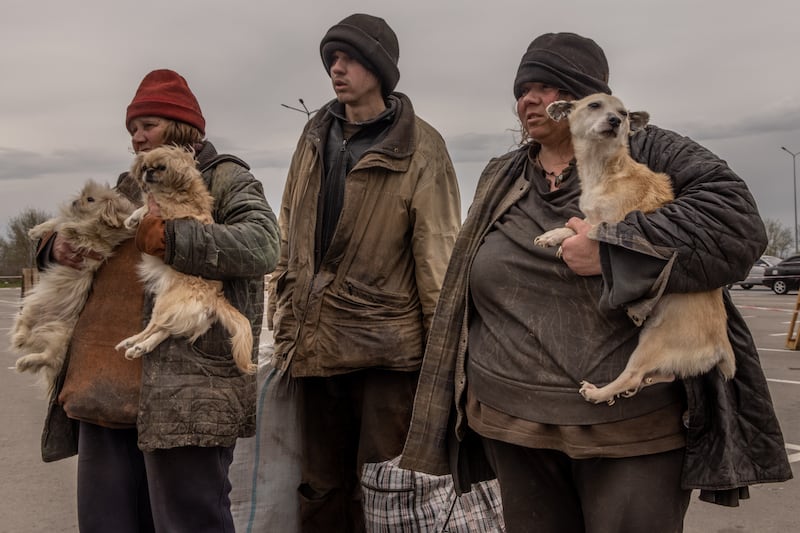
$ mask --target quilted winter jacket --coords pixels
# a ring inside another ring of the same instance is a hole
[[[632,318],[647,314],[662,293],[712,290],[742,278],[766,246],[766,235],[754,201],[744,182],[722,160],[689,139],[651,125],[631,138],[631,155],[654,170],[671,175],[677,200],[647,215],[637,212],[629,214],[622,223],[602,225],[599,232],[604,283],[603,305],[626,307]],[[464,410],[466,381],[465,362],[467,347],[468,280],[470,267],[483,235],[505,211],[510,188],[521,174],[527,147],[494,159],[488,164],[478,184],[476,194],[455,246],[432,327],[418,385],[412,421],[400,466],[434,474],[452,472],[460,490],[468,491],[471,483],[491,476],[473,433],[467,428]],[[737,374],[726,383],[717,371],[684,381],[688,404],[687,441],[682,479],[683,488],[702,489],[701,499],[734,506],[750,484],[786,480],[792,476],[783,444],[783,439],[753,340],[743,319],[725,292],[729,337],[736,353]],[[642,269],[641,264],[656,261],[659,269]]]
[[[275,365],[283,369],[290,367],[293,376],[329,376],[371,367],[405,371],[417,370],[422,360],[423,347],[450,254],[460,225],[460,198],[456,177],[442,137],[429,125],[415,115],[409,98],[394,92],[399,104],[388,133],[362,155],[346,177],[342,210],[333,238],[317,272],[315,268],[315,231],[318,213],[318,197],[324,173],[324,143],[333,118],[327,110],[335,101],[323,107],[307,125],[299,141],[290,166],[280,214],[281,255],[278,267],[272,276],[270,298],[275,300],[274,327]]]
[[[255,431],[256,380],[254,375],[241,374],[232,360],[227,331],[216,323],[207,333],[190,345],[185,339],[169,338],[143,358],[142,383],[137,420],[139,447],[145,451],[185,446],[232,446],[238,437],[252,436]],[[247,165],[234,156],[218,155],[212,144],[207,141],[195,157],[214,201],[213,212],[214,224],[204,225],[190,219],[168,220],[165,225],[165,262],[180,272],[222,281],[226,298],[250,320],[254,337],[253,358],[256,359],[264,307],[264,276],[275,267],[279,250],[279,232],[276,219],[264,196],[262,184],[252,176]],[[42,452],[45,462],[76,454],[74,426],[54,399],[59,395],[57,390],[52,398],[42,438]],[[119,177],[117,188],[139,203],[140,189],[128,173]],[[147,324],[152,304],[152,297],[146,296],[142,321]]]

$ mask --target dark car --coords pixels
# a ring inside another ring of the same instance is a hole
[[[769,287],[777,294],[785,294],[791,290],[797,290],[800,285],[800,255],[793,255],[774,266],[766,267],[764,271],[763,281],[763,285]]]
[[[763,284],[763,280],[765,269],[769,267],[775,266],[781,262],[781,259],[777,257],[768,255],[763,255],[755,262],[745,279],[736,283],[732,284],[729,288],[734,285],[738,285],[745,289],[750,289],[754,286]]]

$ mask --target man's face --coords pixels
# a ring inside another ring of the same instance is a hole
[[[381,96],[381,88],[379,79],[359,62],[342,51],[334,51],[330,65],[330,75],[333,88],[337,96],[338,101],[345,104],[356,105],[376,95]]]

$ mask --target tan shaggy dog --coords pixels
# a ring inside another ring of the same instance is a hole
[[[651,212],[674,199],[670,179],[666,174],[656,173],[631,158],[628,149],[628,134],[647,125],[650,116],[644,112],[627,112],[620,99],[604,94],[594,94],[577,101],[558,101],[548,105],[547,112],[555,121],[568,118],[581,186],[580,208],[589,224],[620,222],[631,211]],[[714,291],[663,295],[645,322],[640,333],[638,345],[620,376],[609,384],[599,388],[585,381],[581,383],[580,392],[588,402],[613,404],[617,396],[631,397],[643,386],[706,373],[716,365],[728,380],[735,372],[734,354],[727,335],[727,317],[720,288]],[[564,239],[575,234],[570,228],[557,228],[537,237],[534,242],[542,247],[559,245]]]
[[[17,371],[37,372],[41,370],[49,392],[52,392],[80,313],[87,299],[95,273],[105,259],[111,256],[116,246],[133,235],[133,231],[124,225],[124,221],[136,209],[133,203],[107,185],[88,180],[79,195],[71,202],[62,206],[60,215],[33,227],[27,234],[36,241],[55,230],[66,239],[75,251],[89,255],[84,256],[84,268],[78,269],[54,263],[41,273],[38,282],[23,298],[22,309],[16,317],[10,332],[11,346],[14,351],[27,354],[16,360]]]
[[[216,321],[220,322],[231,335],[233,360],[242,372],[254,373],[257,367],[251,360],[253,337],[249,320],[227,301],[223,293],[222,282],[181,273],[167,265],[159,257],[143,254],[137,269],[147,290],[153,294],[155,299],[150,321],[143,331],[122,341],[116,346],[117,350],[124,349],[127,359],[137,358],[150,352],[170,336],[186,337],[190,343],[205,333]],[[147,197],[151,195],[159,206],[163,219],[192,218],[204,224],[213,223],[212,211],[213,199],[208,191],[192,154],[179,147],[165,146],[137,155],[131,170],[132,175],[138,179],[144,190],[144,205],[133,213],[125,223],[130,227],[136,227],[148,211]]]

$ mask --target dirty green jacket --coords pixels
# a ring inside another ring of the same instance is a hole
[[[256,376],[242,374],[235,365],[231,356],[227,330],[217,323],[208,332],[191,344],[182,338],[169,338],[142,359],[142,382],[136,426],[140,448],[145,451],[185,446],[232,446],[237,438],[251,436],[255,431]],[[218,155],[212,143],[206,142],[195,158],[214,201],[213,211],[214,223],[207,225],[187,219],[165,221],[165,263],[183,273],[222,281],[226,298],[250,320],[253,333],[253,360],[256,360],[264,306],[264,276],[275,267],[279,250],[279,232],[276,218],[264,196],[262,184],[252,176],[247,165],[234,156]],[[76,435],[74,421],[69,420],[56,400],[60,391],[56,390],[51,399],[42,439],[42,454],[45,461],[61,459],[76,453]],[[119,177],[118,189],[139,203],[141,190],[127,172]],[[146,295],[142,318],[143,326],[148,322],[153,296]],[[114,293],[94,297],[115,298]]]

